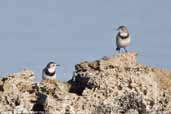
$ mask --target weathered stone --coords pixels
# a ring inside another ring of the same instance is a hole
[[[18,73],[11,74],[8,76],[0,79],[0,112],[8,112],[25,113],[29,113],[37,111],[48,113],[83,114],[167,114],[171,113],[171,72],[162,69],[149,67],[137,63],[136,58],[137,54],[133,52],[127,53],[122,53],[112,57],[107,57],[91,62],[83,62],[75,66],[74,74],[71,80],[67,82],[63,82],[47,80],[40,82],[33,82],[34,76],[32,71],[25,69]]]

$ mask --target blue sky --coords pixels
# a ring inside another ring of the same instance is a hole
[[[19,71],[21,68],[26,67],[34,71],[38,81],[41,79],[41,70],[50,60],[62,65],[57,71],[59,81],[60,80],[66,80],[70,79],[74,70],[74,65],[83,61],[92,61],[103,57],[104,56],[111,56],[116,53],[115,48],[115,42],[116,28],[121,25],[125,25],[128,26],[132,39],[132,43],[128,50],[139,52],[138,61],[147,65],[157,67],[161,67],[167,69],[171,69],[171,51],[168,50],[171,49],[171,40],[170,36],[171,30],[171,26],[170,22],[171,18],[170,11],[171,13],[171,1],[169,0],[161,1],[163,0],[142,0],[144,1],[132,0],[127,1],[119,0],[1,0],[0,3],[0,50],[1,54],[0,65],[0,75],[2,76],[10,73]]]

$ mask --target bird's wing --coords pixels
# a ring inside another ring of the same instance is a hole
[[[118,48],[119,42],[119,32],[116,36],[116,45]]]

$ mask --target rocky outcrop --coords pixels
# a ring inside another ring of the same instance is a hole
[[[2,113],[19,112],[27,112],[28,110],[32,110],[32,108],[34,104],[33,102],[35,102],[37,97],[33,88],[34,86],[34,81],[33,83],[34,77],[34,73],[33,75],[32,71],[25,69],[18,73],[11,74],[7,77],[1,78],[0,81],[0,112]]]
[[[72,79],[67,82],[63,82],[46,80],[41,82],[33,82],[34,74],[29,70],[22,70],[21,72],[14,74],[8,76],[0,79],[0,112],[10,112],[25,113],[39,111],[47,113],[53,113],[76,114],[171,114],[171,72],[156,68],[149,67],[141,64],[138,64],[136,60],[137,54],[133,52],[119,54],[109,58],[107,57],[91,62],[83,62],[75,66],[75,70]]]

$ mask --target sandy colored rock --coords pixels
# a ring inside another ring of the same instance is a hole
[[[142,64],[137,63],[137,58],[135,58],[139,55],[134,52],[127,53],[122,53],[111,57],[107,57],[91,62],[86,61],[76,65],[73,77],[68,82],[52,81],[47,80],[39,82],[34,82],[33,79],[35,78],[33,72],[29,70],[25,69],[18,73],[11,74],[8,76],[0,79],[0,112],[12,112],[25,113],[39,111],[49,113],[81,114],[167,114],[171,113],[171,72],[162,69],[149,67]]]

